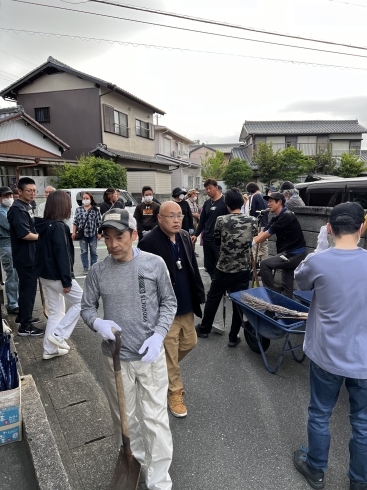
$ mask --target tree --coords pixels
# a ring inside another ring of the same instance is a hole
[[[218,180],[222,180],[223,172],[226,164],[224,155],[221,151],[216,151],[215,156],[209,157],[208,158],[206,154],[206,159],[202,161],[202,168],[201,173],[204,180],[211,178]]]
[[[365,169],[365,162],[360,159],[360,157],[355,155],[354,151],[350,153],[343,153],[341,157],[341,162],[337,170],[339,176],[345,178],[352,177],[356,177],[360,175]]]
[[[280,170],[279,179],[285,181],[298,182],[300,175],[306,175],[313,170],[314,166],[314,160],[308,156],[304,155],[302,151],[295,149],[292,145],[279,153],[280,163]]]
[[[337,162],[336,158],[332,156],[332,152],[330,148],[326,150],[319,150],[317,154],[311,158],[314,160],[314,172],[327,175],[334,175],[336,172]]]
[[[62,188],[78,188],[85,187],[106,188],[110,187],[126,189],[127,183],[126,169],[120,165],[111,160],[106,160],[100,157],[88,156],[81,156],[78,160],[76,167],[66,163],[55,171],[58,178],[57,187]]]
[[[268,145],[264,143],[260,143],[258,150],[254,154],[253,159],[257,165],[260,179],[265,185],[270,186],[276,181],[280,179],[281,165],[279,154],[280,154],[279,149],[275,154],[271,143]]]
[[[249,182],[253,175],[253,171],[246,161],[238,158],[234,159],[226,166],[222,177],[227,187],[237,187],[242,190],[245,190],[245,185]]]

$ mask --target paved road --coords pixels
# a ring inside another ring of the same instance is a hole
[[[174,490],[307,490],[309,486],[293,467],[292,452],[307,440],[305,430],[308,396],[308,361],[298,365],[289,355],[285,358],[277,375],[272,375],[265,370],[261,356],[249,350],[241,332],[242,342],[235,350],[227,348],[227,335],[211,334],[210,339],[198,339],[198,346],[182,361],[182,373],[187,393],[188,418],[182,419],[170,418],[174,442],[174,455],[171,471]],[[109,413],[103,393],[103,383],[99,359],[101,355],[99,335],[92,333],[80,320],[71,338],[72,352],[66,357],[42,362],[42,340],[15,338],[22,356],[24,372],[34,375],[74,490],[107,490],[111,472],[117,457],[114,448]],[[343,388],[340,401],[333,416],[331,427],[333,437],[330,455],[330,469],[327,475],[327,488],[335,490],[349,489],[347,473],[349,431],[346,393]],[[78,248],[76,254],[76,274],[82,287],[84,282]],[[273,342],[268,352],[270,361],[274,361],[279,351],[279,341]],[[106,255],[104,244],[100,243],[98,251],[101,259]],[[203,281],[208,289],[210,279],[202,268]],[[202,267],[202,247],[196,247],[200,254],[199,263]],[[120,284],[110,286],[124,289],[123,277]],[[223,314],[220,310],[217,316],[219,325]],[[231,308],[227,316],[227,333]]]

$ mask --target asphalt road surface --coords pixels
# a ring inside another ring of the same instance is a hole
[[[211,334],[209,339],[198,339],[198,345],[182,362],[182,375],[187,393],[185,399],[189,415],[182,420],[169,415],[174,442],[174,455],[170,473],[173,481],[173,490],[305,490],[310,488],[303,477],[293,468],[292,457],[294,449],[307,444],[306,431],[307,407],[309,394],[308,379],[308,359],[301,364],[295,362],[290,354],[286,355],[277,374],[273,375],[266,371],[261,356],[248,348],[241,331],[242,342],[234,350],[227,347],[231,308],[230,303],[227,309],[226,331],[224,335]],[[326,489],[340,490],[349,488],[348,471],[348,443],[350,431],[348,416],[348,398],[344,387],[331,421],[332,442],[330,451],[329,470],[326,476]],[[98,360],[100,354],[100,339],[79,321],[71,339],[98,383],[103,386],[100,364]],[[274,363],[280,350],[280,341],[272,341],[268,353],[270,362]],[[83,287],[82,265],[77,247],[75,271],[79,282]],[[202,248],[197,246],[202,276],[207,290],[210,283],[208,274],[203,270]],[[104,244],[100,242],[98,248],[99,260],[107,254]],[[125,289],[123,276],[120,284],[111,284],[111,287]],[[222,309],[217,312],[218,326],[222,323]]]

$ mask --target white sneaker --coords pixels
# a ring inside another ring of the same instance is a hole
[[[57,352],[55,353],[49,354],[44,351],[43,354],[43,359],[46,360],[54,358],[54,357],[63,356],[69,353],[69,350],[65,349],[58,348]]]
[[[70,346],[68,345],[63,337],[59,336],[54,333],[52,333],[48,338],[48,340],[56,345],[62,349],[70,350]]]

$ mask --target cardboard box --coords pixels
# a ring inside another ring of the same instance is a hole
[[[12,390],[2,391],[0,393],[0,446],[6,444],[22,440],[22,428],[21,405],[21,386]]]

